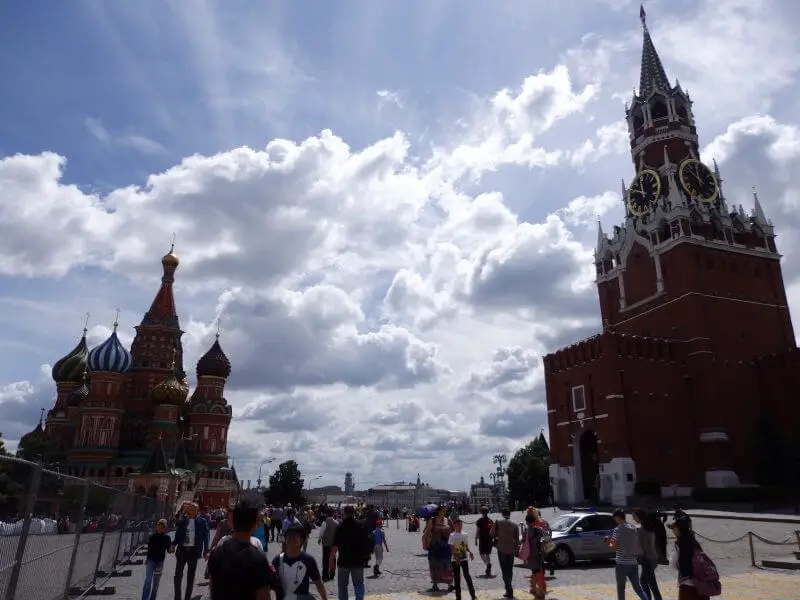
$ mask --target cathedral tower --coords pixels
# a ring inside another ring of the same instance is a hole
[[[86,338],[87,330],[86,325],[83,330],[83,334],[77,345],[65,356],[54,364],[51,373],[53,379],[56,383],[56,400],[53,409],[48,412],[45,430],[49,439],[55,442],[60,452],[67,452],[70,448],[74,439],[77,424],[74,417],[70,419],[70,407],[80,403],[80,398],[85,388],[85,378],[89,351]]]
[[[177,450],[182,433],[178,427],[180,412],[186,400],[187,392],[179,380],[175,357],[178,353],[173,351],[173,358],[170,364],[170,372],[164,380],[154,387],[151,393],[151,399],[154,405],[154,416],[148,427],[147,440],[147,447],[152,449],[157,444],[163,444],[170,454],[174,455]]]
[[[136,332],[131,348],[133,362],[126,405],[128,413],[122,437],[122,446],[132,460],[145,461],[149,456],[155,438],[147,432],[152,430],[151,422],[155,417],[156,408],[151,393],[155,387],[174,374],[184,389],[184,396],[188,393],[183,366],[182,336],[173,293],[175,274],[180,262],[174,251],[174,244],[161,260],[163,272],[160,286],[152,303],[139,325],[135,327]],[[171,368],[174,360],[175,368]],[[173,442],[165,440],[167,444]]]
[[[232,416],[232,410],[224,398],[224,386],[231,372],[230,362],[221,347],[218,334],[212,346],[198,361],[196,370],[197,378],[197,386],[187,406],[188,440],[188,452],[190,459],[211,467],[227,467],[227,435]]]
[[[102,470],[102,474],[96,470],[97,478],[104,479],[107,466],[119,453],[120,432],[124,410],[123,396],[126,380],[126,375],[132,364],[131,354],[124,348],[117,335],[118,321],[115,321],[112,332],[108,339],[91,350],[87,357],[87,366],[89,373],[88,395],[80,401],[78,414],[80,419],[70,458],[72,463],[89,463]]]

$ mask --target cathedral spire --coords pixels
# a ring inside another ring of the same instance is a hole
[[[639,89],[639,97],[643,99],[648,98],[653,91],[660,90],[665,92],[671,90],[671,86],[659,56],[652,41],[646,20],[646,13],[643,6],[640,6],[640,18],[643,29],[643,44],[641,60],[640,82]]]
[[[160,287],[148,311],[145,315],[141,324],[145,326],[163,326],[179,328],[178,320],[173,293],[174,275],[180,261],[174,252],[174,241],[169,251],[162,259],[163,274]]]

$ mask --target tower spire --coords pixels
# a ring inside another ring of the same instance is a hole
[[[766,217],[759,199],[757,191],[755,186],[753,186],[754,208],[753,212],[756,223],[762,226],[768,225],[769,223]]]
[[[639,89],[639,97],[643,99],[649,97],[654,90],[668,91],[672,88],[658,54],[653,43],[646,21],[646,13],[642,4],[640,7],[640,18],[643,30],[643,44],[641,60],[640,80]]]
[[[604,245],[606,238],[605,234],[602,228],[602,224],[600,219],[598,217],[597,222],[597,240],[595,253],[599,256],[602,249]]]
[[[165,326],[175,328],[179,327],[173,292],[174,275],[180,261],[174,252],[175,239],[174,234],[170,250],[162,259],[163,274],[160,287],[148,311],[143,318],[141,325],[148,326]]]

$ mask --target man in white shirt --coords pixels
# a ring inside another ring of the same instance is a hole
[[[173,544],[176,550],[176,568],[174,578],[174,600],[181,600],[181,591],[184,568],[187,572],[187,580],[184,600],[191,600],[198,559],[202,556],[207,558],[209,543],[209,527],[205,518],[198,515],[199,508],[197,504],[187,502],[181,508],[182,515],[178,521]]]

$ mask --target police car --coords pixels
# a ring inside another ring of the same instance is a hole
[[[552,540],[555,545],[553,553],[553,560],[558,567],[563,568],[572,564],[576,561],[593,560],[607,560],[615,558],[615,553],[603,539],[610,536],[617,525],[611,513],[595,512],[572,512],[561,514],[549,522],[552,532]]]

